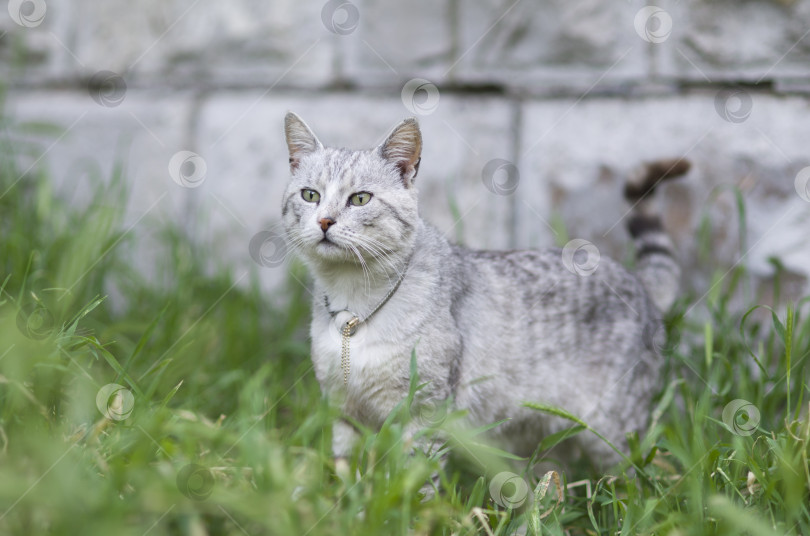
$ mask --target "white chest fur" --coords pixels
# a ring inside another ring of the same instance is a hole
[[[389,412],[407,393],[409,363],[408,358],[410,351],[397,335],[398,331],[392,311],[381,312],[366,323],[361,323],[353,336],[349,337],[349,372],[345,382],[341,365],[342,335],[340,331],[343,318],[339,315],[334,318],[321,308],[314,314],[311,332],[312,340],[312,354],[316,375],[323,391],[332,401],[341,405],[348,413],[353,413],[352,409],[362,405],[362,413],[374,413],[375,420],[383,420]]]

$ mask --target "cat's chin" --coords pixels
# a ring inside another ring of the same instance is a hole
[[[359,261],[355,253],[349,249],[330,241],[321,241],[309,249],[306,256],[310,263],[322,269],[331,270],[358,272],[362,269],[363,264]],[[373,259],[365,258],[366,269],[370,269],[374,263]]]
[[[324,239],[315,244],[311,251],[311,255],[314,260],[323,261],[344,262],[352,258],[351,252],[340,246],[332,241]]]

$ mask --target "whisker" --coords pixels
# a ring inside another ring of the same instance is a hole
[[[353,235],[353,238],[363,247],[373,255],[375,259],[387,264],[398,277],[402,275],[400,271],[395,264],[390,252],[384,247],[382,243],[370,237],[359,235]],[[391,276],[386,268],[386,275],[390,282]]]

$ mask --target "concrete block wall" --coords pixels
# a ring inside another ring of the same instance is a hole
[[[280,197],[289,173],[281,123],[287,109],[300,113],[326,143],[360,148],[376,145],[401,118],[416,115],[422,126],[425,146],[419,180],[422,214],[450,236],[474,247],[499,248],[547,246],[579,236],[595,243],[603,254],[623,258],[628,244],[620,184],[641,161],[684,155],[695,165],[685,180],[665,187],[661,210],[681,252],[685,285],[699,295],[707,290],[712,272],[744,259],[757,282],[767,283],[773,274],[769,256],[780,256],[790,273],[792,293],[810,291],[810,0],[683,1],[427,0],[395,3],[378,0],[257,1],[105,0],[11,0],[0,16],[0,85],[5,91],[4,113],[11,122],[47,122],[61,127],[59,134],[35,137],[42,151],[22,158],[21,166],[46,165],[55,184],[69,198],[92,186],[86,175],[109,176],[117,158],[123,159],[131,187],[125,220],[139,240],[131,256],[150,274],[149,234],[155,222],[176,221],[195,240],[216,244],[217,260],[241,273],[255,265],[248,251],[252,237],[278,223]],[[270,289],[284,281],[284,265],[275,266],[278,253],[270,246],[262,276]],[[748,244],[740,244],[733,188],[739,189],[747,203]],[[706,218],[712,223],[710,260],[699,254],[696,232]]]

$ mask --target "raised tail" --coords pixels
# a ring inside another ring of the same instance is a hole
[[[678,290],[680,275],[680,268],[674,257],[674,246],[670,238],[663,229],[662,221],[652,202],[654,190],[663,181],[681,176],[688,172],[691,166],[690,162],[684,159],[668,159],[643,164],[627,181],[624,192],[625,197],[632,205],[632,214],[628,222],[628,228],[636,247],[636,274],[648,292],[653,302],[660,311],[666,311],[676,299]]]

